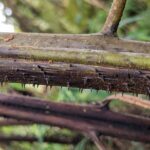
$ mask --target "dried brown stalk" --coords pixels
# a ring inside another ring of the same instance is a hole
[[[84,105],[64,104],[49,102],[44,101],[27,97],[17,96],[12,96],[0,95],[0,116],[3,116],[11,118],[34,122],[36,123],[57,126],[61,128],[66,128],[77,131],[82,133],[86,133],[93,132],[108,136],[115,137],[144,142],[150,142],[150,135],[149,131],[150,123],[150,119],[134,115],[128,115],[120,114],[116,112],[113,112],[109,110],[103,110],[102,107],[95,105]]]
[[[140,107],[147,109],[150,109],[150,101],[149,100],[145,100],[139,97],[137,97],[129,95],[124,95],[119,94],[115,95],[112,95],[106,98],[106,101],[108,101],[108,103],[112,101],[113,100],[117,100],[130,104]]]
[[[0,34],[1,40],[11,35],[15,38],[7,42],[3,40],[0,41],[0,82],[17,82],[25,84],[41,84],[53,86],[63,86],[83,88],[91,88],[99,90],[103,89],[109,91],[140,93],[148,95],[150,92],[150,78],[149,80],[150,72],[150,55],[149,53],[150,43],[142,42],[131,41],[121,40],[117,38],[113,37],[104,36],[96,35],[53,35],[49,34],[15,33],[12,34],[9,33],[5,34]]]
[[[107,18],[103,28],[102,31],[103,34],[106,35],[112,36],[116,35],[116,34],[118,27],[119,24],[122,17],[122,16],[125,6],[127,0],[113,0],[112,6],[110,10]]]

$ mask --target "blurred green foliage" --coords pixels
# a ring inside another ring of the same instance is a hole
[[[96,5],[93,1],[87,0],[38,0],[34,1],[28,0],[1,0],[5,5],[4,13],[8,19],[13,18],[17,30],[21,30],[29,32],[35,32],[58,33],[91,33],[100,32],[106,18],[109,9],[111,5],[112,0],[96,0],[100,5]],[[119,32],[119,36],[130,39],[143,40],[150,40],[150,18],[149,20],[150,14],[150,0],[128,0],[127,3],[122,20],[120,24]],[[8,8],[11,8],[13,12],[11,16],[8,12]],[[101,4],[103,6],[100,8]]]
[[[94,3],[91,4],[89,0],[33,0],[1,0],[2,4],[5,6],[3,10],[4,15],[7,17],[7,21],[14,25],[17,31],[33,32],[56,33],[91,33],[100,32],[101,29],[107,16],[108,10],[111,4],[112,0],[97,0],[100,5],[94,5]],[[14,83],[4,85],[0,88],[1,92],[7,92],[13,94],[22,94],[22,91],[27,91],[33,96],[39,97],[59,102],[60,101],[75,103],[92,103],[103,99],[111,93],[105,92],[107,91],[84,90],[72,88],[68,90],[67,88],[54,87],[50,90],[49,88],[47,91],[45,86],[40,86],[37,88],[32,87],[31,85],[27,85],[25,89],[23,88],[21,84]],[[118,33],[120,37],[130,39],[150,41],[150,0],[128,0],[122,20],[120,24]],[[34,135],[39,136],[39,142],[31,144],[27,143],[18,143],[14,142],[10,144],[1,144],[0,149],[5,150],[30,150],[34,149],[41,150],[73,150],[71,149],[80,150],[95,150],[96,148],[89,144],[88,139],[84,139],[74,147],[65,145],[43,143],[41,138],[45,135],[50,135],[56,132],[54,128],[49,127],[40,125],[32,125],[34,126],[22,127],[24,126],[16,127],[6,127],[0,128],[1,133],[9,134]],[[104,140],[110,149],[135,150],[146,150],[150,149],[149,146],[138,143],[118,140],[120,147],[115,145],[115,140],[109,139],[111,140]],[[59,132],[64,132],[70,135],[70,131],[65,131],[59,130]],[[118,106],[122,106],[118,103],[114,104]],[[11,9],[13,14],[8,13]],[[126,109],[126,107],[121,107],[121,109]],[[133,108],[131,111],[133,112]]]

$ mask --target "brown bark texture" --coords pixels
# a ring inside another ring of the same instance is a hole
[[[140,93],[144,94],[149,95],[150,91],[150,42],[142,42],[122,40],[114,37],[109,37],[101,35],[97,35],[93,34],[89,35],[64,35],[58,34],[56,35],[50,34],[14,33],[8,33],[6,34],[0,34],[0,79],[1,83],[6,82],[17,82],[25,84],[43,84],[48,86],[59,85],[57,86],[77,87],[82,89],[84,88],[101,90],[101,89],[109,91],[124,92]]]
[[[125,6],[127,0],[113,0],[112,6],[110,10],[107,18],[103,28],[102,31],[102,33],[106,35],[113,36],[117,33],[117,31],[120,21],[122,17]]]
[[[73,130],[83,133],[88,133],[92,132],[99,133],[103,135],[121,138],[125,139],[138,141],[145,142],[150,142],[150,118],[141,117],[134,115],[121,114],[110,110],[105,108],[98,105],[81,105],[67,104],[50,102],[32,98],[28,97],[2,95],[1,93],[0,98],[0,116],[7,117],[15,119],[20,119],[26,121],[30,121],[41,124],[56,126]]]

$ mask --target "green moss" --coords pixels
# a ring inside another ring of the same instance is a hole
[[[29,48],[28,53],[26,51],[22,50],[22,52],[20,51],[19,57],[25,59],[23,58],[40,61],[56,62],[74,63],[92,65],[104,66],[115,67],[120,67],[136,69],[143,69],[150,70],[150,58],[148,57],[143,56],[137,53],[136,55],[132,55],[132,52],[131,54],[110,52],[99,51],[85,50],[80,51],[76,50],[54,50],[56,49],[40,50],[30,49]]]

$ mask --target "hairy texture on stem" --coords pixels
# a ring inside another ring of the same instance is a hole
[[[89,133],[94,132],[109,136],[122,138],[130,140],[145,142],[150,142],[150,133],[149,129],[150,125],[150,119],[148,118],[141,117],[134,115],[125,115],[110,111],[111,110],[106,110],[101,107],[97,105],[80,105],[68,104],[48,102],[41,100],[31,98],[27,97],[15,96],[7,96],[0,94],[0,116],[10,117],[15,119],[19,119],[27,121],[32,121],[37,123],[49,125],[56,126],[63,128],[67,128],[73,130],[83,133]]]
[[[115,91],[118,92],[122,91],[123,92],[142,93],[148,95],[150,94],[150,78],[149,80],[150,75],[150,71],[127,69],[122,69],[103,67],[84,65],[75,64],[55,63],[49,63],[20,60],[9,60],[0,59],[0,81],[3,85],[3,82],[14,82],[23,83],[23,87],[26,84],[31,84],[39,86],[38,85],[40,84],[50,86],[65,86],[69,88],[72,87],[76,87],[83,89],[93,89],[100,90],[102,89],[111,92]]]
[[[9,33],[5,34],[0,34],[0,82],[13,82],[37,84],[65,86],[69,87],[90,88],[96,89],[98,90],[102,89],[110,91],[117,91],[137,93],[150,94],[150,55],[149,51],[150,47],[150,43],[146,42],[141,42],[121,40],[117,38],[95,35],[62,35],[40,34],[22,33],[18,34],[12,33],[12,34]]]
[[[112,6],[110,10],[107,18],[103,28],[102,31],[103,34],[106,35],[115,35],[117,31],[119,23],[121,19],[125,6],[127,0],[113,0]]]

